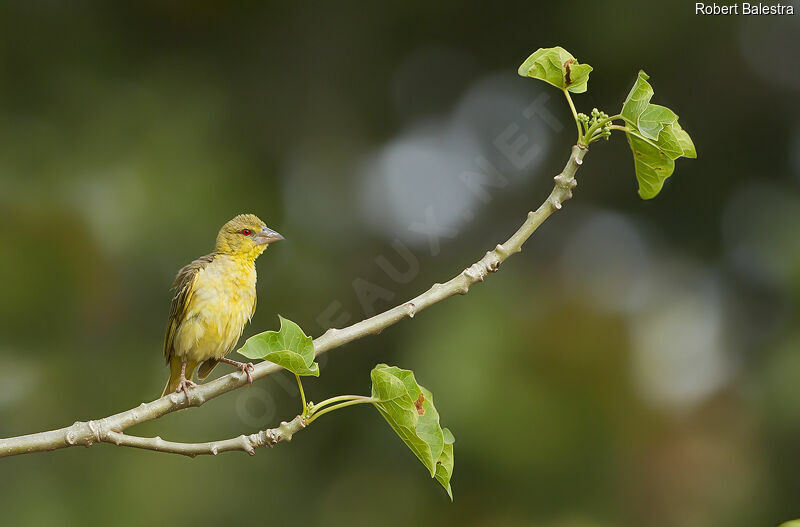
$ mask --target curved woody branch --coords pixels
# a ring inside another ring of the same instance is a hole
[[[281,441],[290,441],[293,434],[306,426],[301,415],[275,428],[220,441],[201,443],[181,443],[166,441],[159,437],[146,438],[124,434],[127,428],[188,407],[198,407],[207,401],[247,384],[246,373],[234,372],[192,389],[188,398],[181,393],[174,393],[105,418],[83,422],[79,421],[68,427],[0,440],[0,457],[103,443],[191,456],[241,450],[253,455],[255,448],[274,445]],[[479,260],[445,283],[438,283],[417,297],[377,315],[341,329],[332,328],[313,341],[316,356],[368,335],[376,334],[388,327],[432,305],[457,294],[466,294],[472,285],[485,279],[489,274],[497,271],[504,260],[521,250],[523,244],[546,219],[572,197],[572,189],[577,185],[575,175],[587,151],[584,145],[575,145],[563,171],[554,178],[555,184],[551,193],[537,210],[529,212],[527,219],[510,238],[487,253]],[[263,362],[256,365],[252,373],[253,380],[263,378],[281,369],[272,363]]]

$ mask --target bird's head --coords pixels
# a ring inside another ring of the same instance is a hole
[[[220,229],[216,242],[216,251],[224,254],[255,259],[265,250],[270,243],[284,239],[282,235],[267,227],[265,223],[253,214],[240,214],[229,221]]]

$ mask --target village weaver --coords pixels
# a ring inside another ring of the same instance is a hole
[[[173,285],[174,292],[164,346],[164,353],[170,369],[170,375],[162,396],[172,392],[184,392],[188,400],[190,387],[195,386],[191,380],[196,368],[198,379],[205,379],[219,362],[231,364],[247,374],[248,381],[252,383],[252,363],[243,363],[226,358],[238,341],[245,325],[252,317],[256,308],[256,276],[255,261],[267,248],[270,243],[285,239],[282,235],[269,228],[254,214],[241,214],[226,223],[218,233],[214,252],[199,258],[179,270]]]

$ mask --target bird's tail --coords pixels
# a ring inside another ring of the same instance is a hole
[[[176,357],[172,356],[169,363],[170,371],[170,375],[161,396],[162,397],[168,394],[176,391],[180,382],[180,376],[182,361]],[[188,381],[192,379],[197,363],[193,361],[186,361],[185,377]]]

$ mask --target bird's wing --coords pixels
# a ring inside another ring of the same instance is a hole
[[[175,291],[172,301],[164,345],[164,355],[168,363],[173,350],[173,342],[177,329],[184,318],[194,292],[194,283],[198,272],[203,269],[214,260],[216,253],[211,253],[197,259],[180,269],[177,274],[172,287]]]

